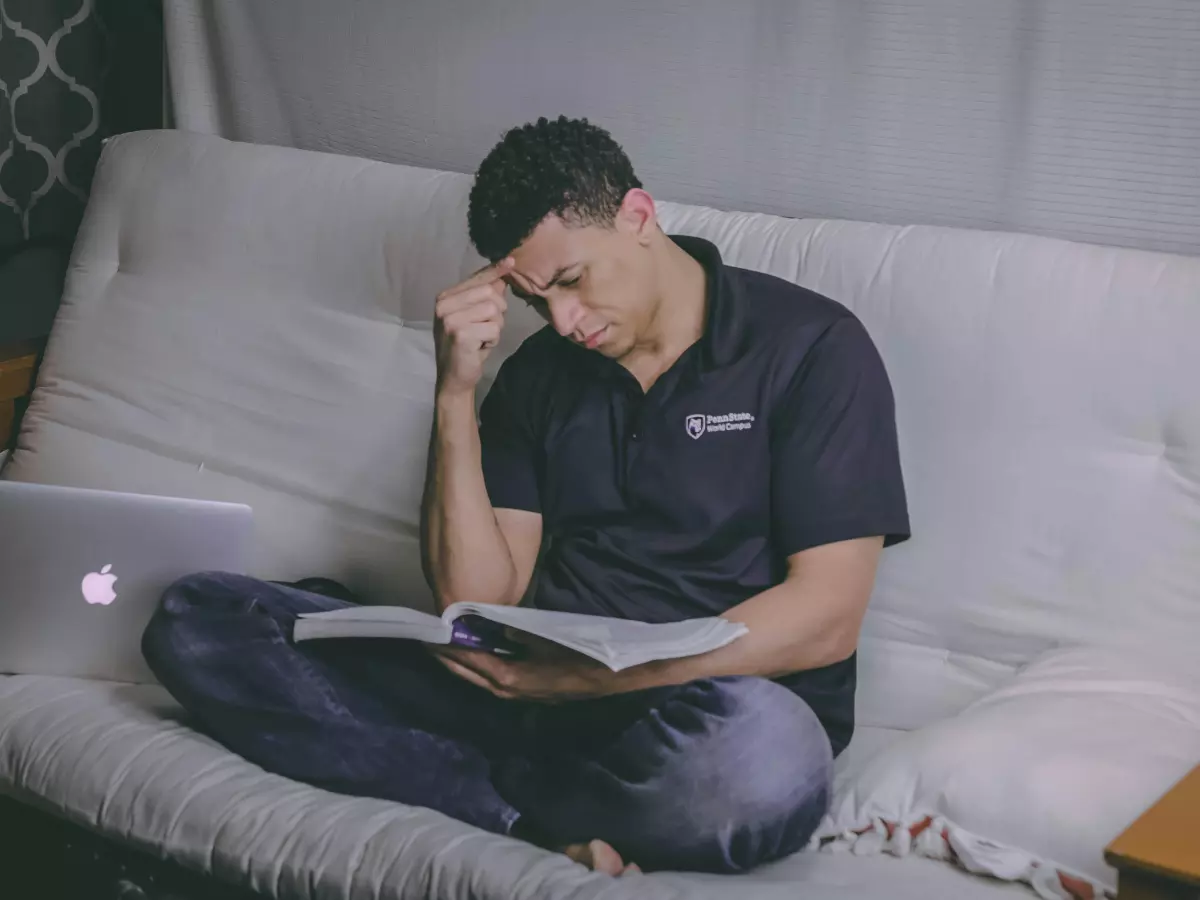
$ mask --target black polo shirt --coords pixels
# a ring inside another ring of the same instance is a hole
[[[908,538],[909,524],[898,450],[891,386],[878,352],[861,323],[841,304],[782,279],[723,264],[716,246],[693,236],[671,236],[708,274],[706,332],[646,392],[624,366],[544,328],[527,339],[502,365],[480,411],[483,471],[492,506],[541,512],[547,541],[533,595],[537,607],[658,622],[719,614],[783,580],[788,555],[825,543],[884,534],[886,546]],[[849,740],[853,727],[856,658],[779,678],[813,707],[839,751]]]

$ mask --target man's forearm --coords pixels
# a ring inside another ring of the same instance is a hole
[[[739,675],[774,678],[794,672],[828,665],[848,657],[854,648],[853,638],[820,611],[818,602],[803,603],[796,595],[795,586],[785,583],[753,597],[723,614],[724,619],[745,623],[749,632],[730,644],[704,655],[650,663],[612,674],[612,689],[604,693],[621,693],[658,686],[684,683],[700,678]]]
[[[882,538],[863,538],[815,549],[793,564],[793,571],[785,581],[727,610],[722,617],[747,625],[748,633],[722,648],[703,655],[652,663],[613,674],[607,693],[619,693],[662,685],[679,684],[700,678],[739,675],[771,678],[833,664],[850,656],[857,646],[862,620],[873,584]]]
[[[480,441],[475,415],[474,397],[468,394],[447,395],[439,393],[435,402],[435,420],[429,448],[429,461],[422,513],[422,556],[425,573],[441,609],[455,602],[515,603],[516,571],[509,548],[495,518],[482,473]]]

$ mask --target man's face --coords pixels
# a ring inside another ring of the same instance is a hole
[[[652,254],[642,229],[655,227],[651,205],[651,222],[640,213],[622,208],[611,229],[595,225],[568,225],[556,216],[548,216],[512,254],[515,269],[507,279],[515,295],[527,302],[563,336],[616,360],[630,351],[653,317],[657,302]]]

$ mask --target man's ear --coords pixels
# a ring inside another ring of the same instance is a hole
[[[617,213],[618,226],[626,229],[635,236],[640,244],[647,246],[658,227],[656,206],[652,196],[643,189],[635,188],[627,192]]]

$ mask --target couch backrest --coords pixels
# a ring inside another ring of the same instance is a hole
[[[1200,354],[1200,260],[1003,234],[771,217],[663,203],[663,227],[713,239],[731,263],[778,274],[839,299],[861,317],[882,350],[894,387],[915,538],[887,553],[865,628],[859,709],[865,723],[910,728],[954,711],[1039,653],[1058,644],[1138,642],[1185,649],[1200,631]],[[340,578],[374,600],[428,604],[417,551],[418,508],[430,421],[433,368],[429,323],[435,293],[483,263],[465,237],[468,176],[174,132],[147,132],[116,137],[105,148],[34,398],[5,478],[246,501],[256,506],[259,542],[254,571],[272,579],[322,574]],[[514,320],[490,369],[539,323],[515,303]]]
[[[840,300],[863,320],[883,354],[897,397],[898,424],[914,537],[886,553],[863,639],[861,715],[870,724],[910,728],[957,710],[1043,651],[1069,644],[1141,645],[1193,656],[1200,636],[1200,321],[1200,259],[1086,245],[1039,237],[965,230],[778,218],[670,206],[664,217],[668,227],[709,237],[737,264],[782,276]]]

